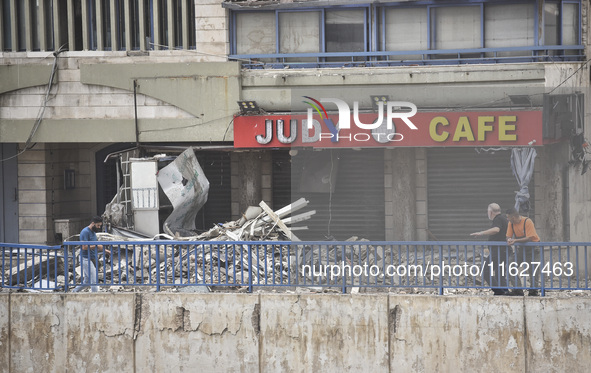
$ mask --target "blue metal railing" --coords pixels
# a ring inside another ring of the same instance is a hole
[[[243,67],[254,69],[259,68],[282,68],[286,66],[297,68],[357,66],[388,66],[411,65],[439,65],[485,63],[505,63],[559,61],[585,61],[584,45],[559,45],[557,46],[533,46],[490,48],[453,49],[430,50],[392,51],[350,52],[285,53],[261,54],[235,54],[229,55],[229,60],[241,60]]]
[[[409,288],[434,289],[442,295],[445,288],[506,289],[537,289],[544,293],[548,290],[591,290],[591,282],[588,263],[591,258],[591,243],[556,242],[530,243],[512,248],[501,242],[384,242],[358,241],[354,242],[220,241],[102,241],[83,243],[92,247],[102,245],[112,253],[107,256],[102,249],[94,263],[99,275],[88,285],[110,286],[155,287],[158,291],[163,287],[207,286],[212,287],[247,287],[250,292],[255,287],[312,287],[340,289],[343,293],[355,287],[380,288]],[[0,244],[0,286],[13,289],[46,290],[69,290],[80,283],[84,275],[78,254],[81,242],[66,242],[61,246]]]

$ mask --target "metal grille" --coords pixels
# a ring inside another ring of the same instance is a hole
[[[198,213],[196,219],[196,229],[199,231],[204,231],[209,229],[218,223],[223,223],[229,220],[231,216],[231,201],[230,158],[229,153],[216,151],[208,151],[195,154],[210,184],[207,202]]]
[[[469,234],[490,227],[491,223],[487,216],[487,205],[494,202],[500,205],[503,213],[515,204],[515,191],[519,190],[516,180],[511,171],[510,159],[511,151],[485,152],[477,153],[473,148],[467,149],[429,149],[427,162],[428,196],[428,228],[436,240],[475,240]],[[523,215],[533,216],[534,182],[533,177],[529,185],[531,210]]]
[[[325,162],[332,162],[336,170],[333,192],[313,192],[301,190],[300,183],[307,160],[317,151],[301,151],[288,162],[289,154],[280,152],[274,152],[273,159],[274,166],[273,181],[273,198],[276,207],[288,199],[292,202],[302,197],[310,201],[307,210],[316,210],[316,214],[309,220],[299,223],[294,226],[308,226],[307,230],[294,232],[299,238],[308,240],[347,239],[352,236],[376,240],[382,240],[385,236],[384,183],[384,169],[383,150],[365,149],[358,151],[344,149],[340,150],[324,150],[324,152],[332,152],[332,156],[325,157]],[[289,176],[281,166],[292,168]]]

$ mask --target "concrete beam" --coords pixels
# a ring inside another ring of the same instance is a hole
[[[0,87],[0,94],[25,88],[43,85],[48,85],[52,68],[52,64],[29,64],[25,65],[17,64],[15,65],[0,65]],[[54,82],[57,83],[57,75],[54,79]]]
[[[48,119],[44,120],[35,135],[34,141],[47,143],[120,142],[135,142],[135,124],[133,119],[106,119]],[[231,116],[211,120],[206,122],[197,118],[173,118],[151,119],[139,119],[140,142],[206,141],[230,141],[234,138],[232,131],[225,132],[232,118]],[[13,143],[25,142],[34,124],[34,120],[19,120],[1,119],[0,124],[0,142]]]
[[[119,88],[133,92],[133,81],[137,79],[138,87],[137,92],[156,98],[176,106],[190,113],[206,122],[223,118],[230,120],[232,115],[239,111],[236,103],[239,99],[240,89],[240,64],[235,62],[222,62],[210,63],[184,63],[136,64],[132,63],[120,64],[80,64],[81,83]]]

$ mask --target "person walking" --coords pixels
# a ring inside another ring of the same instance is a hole
[[[515,245],[515,262],[518,263],[519,272],[522,273],[522,269],[527,269],[527,276],[530,277],[530,288],[528,292],[530,296],[537,296],[539,293],[537,289],[540,283],[540,272],[544,265],[540,261],[540,252],[538,247],[532,246]],[[529,242],[541,242],[537,233],[533,222],[530,218],[521,216],[515,208],[511,208],[506,212],[509,223],[508,225],[506,237],[508,245],[521,244]],[[526,263],[527,268],[524,268],[523,263]],[[525,280],[524,285],[528,282]]]
[[[507,246],[503,245],[489,245],[489,256],[485,258],[483,275],[484,279],[489,285],[495,295],[514,295],[508,290],[506,274],[507,250]],[[508,224],[508,220],[502,213],[500,206],[496,203],[490,203],[487,210],[488,217],[492,222],[492,227],[486,230],[472,233],[471,236],[475,237],[488,236],[488,241],[505,242]]]
[[[96,265],[98,257],[98,251],[101,250],[110,255],[110,250],[105,249],[103,245],[82,245],[80,252],[80,260],[82,275],[82,283],[76,287],[71,291],[78,292],[87,287],[91,286],[91,292],[98,292],[99,288],[97,285],[89,285],[98,283],[98,279]],[[91,223],[80,232],[80,241],[85,241],[89,242],[98,240],[96,233],[101,231],[102,229],[103,222],[101,217],[96,216],[91,219]]]

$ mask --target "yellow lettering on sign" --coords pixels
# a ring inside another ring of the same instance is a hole
[[[499,116],[499,141],[516,141],[517,137],[515,133],[507,133],[507,131],[515,131],[516,127],[515,123],[517,119],[516,116]],[[514,124],[508,124],[512,122]]]
[[[469,141],[474,141],[474,137],[468,118],[469,117],[463,116],[459,118],[457,126],[454,134],[453,141],[456,142],[460,140],[461,138],[465,138]]]
[[[493,126],[491,125],[486,124],[489,123],[493,123],[495,119],[493,116],[479,116],[478,119],[478,141],[485,141],[486,137],[486,132],[490,132],[493,131]]]
[[[442,131],[441,135],[437,131],[437,127],[440,123],[443,126],[447,126],[449,125],[449,121],[444,117],[439,116],[441,117],[435,117],[431,120],[429,130],[430,135],[433,140],[437,142],[443,142],[449,137],[449,133],[446,131]]]

